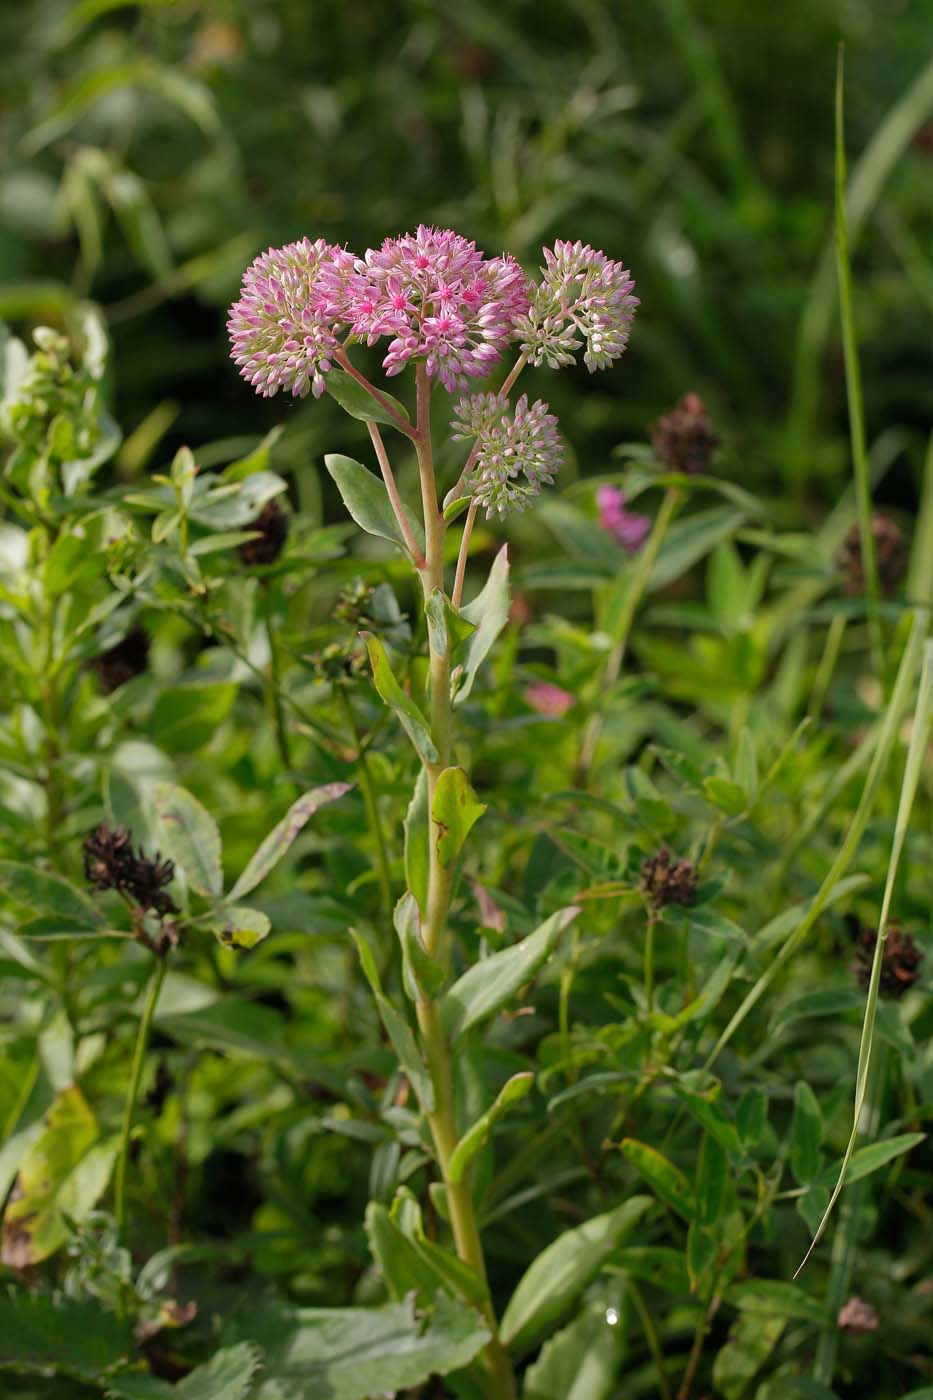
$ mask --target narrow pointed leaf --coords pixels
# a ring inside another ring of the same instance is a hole
[[[523,985],[528,981],[549,956],[563,932],[581,912],[578,906],[570,906],[555,913],[530,935],[512,947],[490,956],[468,969],[447,993],[442,1004],[442,1018],[445,1029],[452,1038],[462,1033],[481,1020],[497,1011]]]
[[[236,901],[262,882],[284,855],[313,814],[323,806],[338,799],[350,791],[352,784],[336,782],[310,790],[297,799],[285,816],[261,843],[233,887],[228,897],[232,901]]]

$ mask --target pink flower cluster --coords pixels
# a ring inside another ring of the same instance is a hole
[[[530,310],[519,322],[518,337],[532,364],[558,368],[575,362],[575,351],[585,344],[583,360],[589,371],[606,368],[625,351],[638,299],[634,295],[634,281],[625,267],[588,245],[558,240],[552,249],[544,249],[545,267]]]
[[[521,396],[510,416],[507,399],[500,395],[485,393],[460,400],[451,423],[453,439],[476,438],[471,467],[464,480],[464,490],[485,507],[487,519],[495,512],[504,517],[510,510],[521,510],[546,485],[552,484],[563,460],[563,450],[558,431],[558,420],[548,409],[548,404],[539,400],[530,405],[526,395]]]
[[[529,283],[518,263],[508,255],[487,259],[473,242],[453,232],[419,226],[415,234],[387,239],[379,250],[368,250],[348,282],[347,299],[352,333],[370,345],[383,336],[392,336],[383,365],[388,376],[398,374],[412,358],[424,359],[428,374],[436,376],[449,392],[467,389],[469,379],[485,377],[501,357],[502,350],[511,338],[516,318],[530,307]]]
[[[625,510],[626,497],[623,492],[609,484],[604,484],[597,489],[596,499],[599,515],[599,522],[603,529],[614,536],[618,542],[627,552],[634,553],[640,548],[650,531],[652,522],[650,517]]]
[[[453,232],[420,226],[415,233],[389,239],[362,258],[322,240],[305,240],[261,254],[246,272],[239,300],[231,307],[228,324],[234,359],[244,377],[266,397],[287,386],[295,396],[321,395],[341,334],[372,343],[391,337],[383,365],[388,377],[399,373],[411,359],[423,360],[430,375],[436,376],[449,392],[466,389],[471,378],[486,377],[513,336],[515,321],[530,308],[530,287],[521,267],[508,255],[487,259],[471,241]]]
[[[471,241],[453,231],[421,226],[412,234],[391,238],[361,258],[324,240],[303,240],[260,254],[245,274],[240,296],[230,309],[228,325],[233,357],[245,379],[264,397],[286,387],[296,396],[321,395],[344,338],[368,343],[390,339],[382,367],[390,377],[416,359],[451,392],[467,390],[470,380],[487,376],[509,342],[519,341],[532,363],[555,367],[574,362],[574,352],[585,344],[584,362],[590,370],[606,367],[625,350],[637,300],[626,268],[587,245],[560,241],[545,251],[541,285],[536,288],[509,254],[488,258]]]
[[[317,398],[325,391],[324,373],[331,369],[339,331],[345,322],[341,277],[354,262],[348,253],[320,239],[313,243],[308,238],[261,254],[246,271],[239,300],[230,308],[228,326],[233,358],[244,378],[263,396],[270,397],[286,386],[295,396],[304,397],[310,388]]]

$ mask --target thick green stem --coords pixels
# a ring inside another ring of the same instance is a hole
[[[625,657],[629,638],[636,612],[645,592],[663,541],[681,499],[680,489],[671,485],[666,491],[649,536],[638,558],[637,565],[615,627],[612,648],[599,684],[599,695],[606,695],[617,682]],[[577,768],[577,784],[584,787],[601,735],[603,723],[601,714],[593,714],[584,731]]]
[[[469,1170],[461,1180],[451,1181],[448,1167],[459,1137],[453,1095],[450,1046],[442,1028],[437,1001],[423,995],[416,1008],[426,1061],[434,1087],[435,1109],[427,1116],[446,1193],[449,1217],[458,1255],[486,1283],[486,1270],[472,1194]],[[443,590],[445,523],[438,504],[430,428],[430,381],[423,365],[417,367],[417,450],[425,529],[425,563],[420,572],[425,601],[437,587]],[[426,765],[430,814],[439,775],[450,763],[452,748],[452,708],[450,688],[450,647],[440,652],[431,647],[429,671],[431,733],[438,753],[437,762]],[[441,861],[429,818],[429,862],[427,904],[422,934],[427,953],[446,967],[450,956],[446,932],[452,873]],[[482,1353],[490,1400],[512,1400],[515,1394],[514,1378],[509,1358],[498,1340],[496,1317],[488,1298],[484,1310],[493,1337]]]
[[[651,1015],[654,1008],[654,937],[656,922],[656,916],[653,910],[648,919],[644,955],[644,990],[647,1014]]]
[[[167,957],[158,957],[150,982],[146,1001],[138,1029],[122,1122],[115,1176],[114,1199],[114,1212],[118,1229],[122,1234],[125,1218],[125,1186],[132,1121],[138,1097],[153,1018],[167,969]]]

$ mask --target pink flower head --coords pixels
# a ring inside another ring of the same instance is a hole
[[[270,249],[256,258],[244,275],[240,297],[230,308],[228,327],[234,361],[239,365],[241,374],[262,396],[271,397],[281,388],[289,388],[295,397],[304,397],[310,389],[319,398],[325,388],[324,375],[331,367],[339,331],[345,322],[344,285],[355,261],[350,253],[321,239],[312,242],[307,238],[280,248]]]
[[[575,698],[571,693],[552,683],[545,681],[534,681],[524,692],[524,699],[529,706],[540,714],[550,717],[561,718],[576,704]]]
[[[471,468],[464,479],[464,488],[485,507],[487,519],[495,512],[504,517],[510,510],[522,510],[544,485],[552,484],[563,460],[563,449],[557,429],[559,420],[548,411],[548,404],[539,400],[530,406],[526,395],[521,396],[510,416],[508,401],[501,395],[483,393],[459,400],[451,425],[454,439],[475,437]]]
[[[529,284],[519,264],[508,255],[487,259],[474,243],[450,230],[440,230],[421,225],[415,233],[385,240],[380,250],[369,249],[363,259],[357,261],[347,289],[347,311],[352,333],[372,345],[379,337],[392,337],[382,365],[389,376],[398,374],[412,358],[424,359],[428,375],[436,376],[449,392],[466,389],[470,378],[485,377],[501,356],[502,349],[513,336],[516,319],[530,308]]]
[[[621,263],[610,260],[604,253],[581,243],[558,240],[552,249],[544,249],[545,266],[541,270],[542,278],[529,313],[521,319],[517,335],[532,364],[556,368],[575,363],[575,352],[585,344],[583,360],[590,372],[607,367],[625,351],[638,299],[633,294],[634,280]]]
[[[609,484],[604,484],[597,488],[596,498],[599,514],[599,523],[603,529],[614,536],[623,549],[630,553],[636,552],[641,546],[650,531],[652,522],[650,517],[627,511],[625,507],[626,498],[623,492]]]

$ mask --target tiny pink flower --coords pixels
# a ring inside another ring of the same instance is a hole
[[[623,549],[630,553],[634,553],[641,547],[650,531],[652,522],[650,517],[627,511],[625,507],[626,498],[623,492],[609,484],[604,484],[597,489],[596,500],[599,513],[599,522],[603,529],[614,536]]]
[[[553,683],[545,681],[536,681],[526,688],[523,695],[525,702],[538,713],[549,717],[562,718],[576,703],[575,697],[569,692]]]

